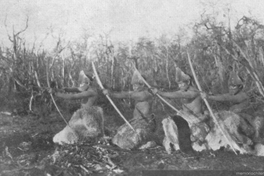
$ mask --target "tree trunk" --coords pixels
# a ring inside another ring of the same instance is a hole
[[[169,57],[168,48],[169,47],[165,46],[166,50],[166,77],[168,81],[169,88],[171,88],[171,83],[169,75]]]
[[[114,90],[115,86],[115,78],[114,74],[115,66],[115,58],[112,54],[110,57],[111,57],[111,86]]]

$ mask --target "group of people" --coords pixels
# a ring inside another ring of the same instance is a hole
[[[130,98],[135,101],[135,105],[133,114],[133,118],[129,121],[130,125],[126,123],[118,128],[117,132],[112,139],[112,143],[123,149],[131,149],[138,148],[150,141],[155,129],[154,119],[152,115],[152,101],[156,94],[168,99],[177,99],[182,103],[182,108],[177,115],[180,116],[188,122],[190,129],[190,138],[193,143],[206,144],[206,138],[215,126],[214,121],[204,106],[203,98],[213,101],[224,101],[229,102],[233,105],[228,110],[236,114],[241,118],[237,124],[238,133],[245,138],[247,142],[243,141],[236,141],[250,145],[256,143],[263,143],[263,127],[264,118],[263,113],[257,111],[253,114],[248,114],[246,109],[250,107],[251,96],[243,91],[244,85],[243,81],[236,72],[231,72],[229,80],[229,92],[221,95],[208,95],[204,92],[200,92],[194,85],[192,77],[184,72],[178,67],[176,69],[176,81],[180,90],[169,92],[164,92],[155,88],[150,89],[146,87],[139,72],[135,71],[133,75],[131,83],[133,87],[133,91],[114,92],[107,89],[103,89],[103,94],[107,95],[113,98]],[[90,137],[95,138],[104,136],[104,121],[103,110],[94,104],[98,96],[98,93],[92,73],[81,71],[80,76],[80,87],[76,88],[66,88],[61,92],[56,92],[54,95],[60,98],[69,99],[81,99],[83,104],[81,108],[74,113],[69,123],[64,129],[54,136],[54,142],[59,143],[73,143],[82,138]],[[221,121],[222,118],[217,119]]]

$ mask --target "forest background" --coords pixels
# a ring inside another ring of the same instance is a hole
[[[86,30],[78,40],[68,41],[62,33],[52,38],[56,39],[56,45],[51,49],[45,49],[43,42],[39,45],[34,43],[29,45],[25,36],[30,24],[30,15],[23,15],[24,21],[22,26],[10,28],[7,15],[3,22],[6,30],[6,35],[11,45],[7,46],[2,44],[0,48],[0,95],[2,108],[10,110],[14,113],[27,113],[32,112],[44,117],[54,110],[48,91],[49,83],[55,81],[57,88],[77,86],[79,73],[81,69],[92,71],[91,62],[94,61],[103,83],[107,88],[118,91],[132,89],[130,83],[133,72],[133,64],[135,64],[141,73],[145,75],[150,85],[168,90],[174,90],[178,88],[175,82],[175,67],[179,66],[185,72],[191,74],[186,52],[190,53],[200,83],[204,92],[213,94],[224,93],[228,91],[227,87],[230,71],[235,71],[245,80],[245,91],[255,91],[258,95],[264,95],[263,83],[264,79],[263,71],[264,61],[264,26],[257,17],[243,15],[237,18],[235,25],[231,25],[233,9],[229,6],[220,9],[216,9],[214,4],[206,3],[204,12],[200,14],[199,19],[194,23],[190,23],[187,28],[182,27],[176,32],[170,35],[162,34],[158,37],[141,37],[136,40],[121,42],[112,41],[110,34],[106,33],[95,36]],[[105,98],[100,93],[99,104],[103,106]],[[122,102],[124,107],[130,107],[130,101]],[[54,34],[47,32],[46,37]],[[61,108],[66,107],[59,102]]]

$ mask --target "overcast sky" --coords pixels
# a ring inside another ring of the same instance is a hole
[[[7,32],[11,35],[13,26],[16,32],[23,29],[25,25],[25,21],[27,14],[29,17],[29,27],[24,34],[27,42],[32,42],[35,38],[38,42],[43,40],[48,32],[52,32],[45,41],[49,42],[60,35],[65,39],[70,40],[78,40],[84,34],[84,29],[95,36],[103,33],[110,34],[111,40],[118,41],[134,40],[141,36],[152,37],[157,37],[163,34],[172,34],[177,32],[181,26],[183,28],[189,27],[187,25],[198,20],[200,15],[205,7],[201,2],[217,2],[215,6],[216,11],[225,7],[229,4],[233,10],[231,15],[233,19],[239,19],[244,15],[257,17],[264,25],[264,0],[222,0],[219,2],[216,0],[0,0],[0,33],[1,45],[8,44]],[[5,18],[6,21],[7,31],[5,25]]]

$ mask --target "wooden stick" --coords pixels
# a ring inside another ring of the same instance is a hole
[[[209,111],[215,122],[224,136],[228,142],[230,146],[236,155],[237,155],[237,154],[234,148],[231,144],[231,143],[228,139],[226,135],[218,122],[217,119],[214,114],[210,105],[207,100],[203,97],[202,97]],[[198,88],[201,93],[202,91],[201,87],[198,81],[198,79],[195,73],[190,57],[188,52],[187,52],[189,64],[193,75]]]

